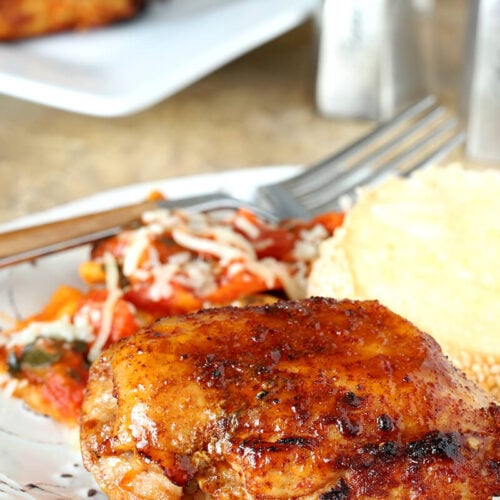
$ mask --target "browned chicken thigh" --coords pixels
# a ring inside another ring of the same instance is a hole
[[[484,499],[500,494],[500,409],[488,394],[477,388],[449,363],[434,340],[378,303],[313,299],[249,308],[223,308],[157,321],[152,327],[109,348],[93,365],[83,410],[81,439],[84,462],[108,496],[117,499],[208,498],[225,499],[318,498],[322,500],[359,498]]]
[[[68,30],[83,30],[130,18],[139,12],[146,5],[146,0],[0,0],[0,40],[15,40]]]

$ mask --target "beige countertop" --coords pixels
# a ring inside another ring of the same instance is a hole
[[[0,95],[0,223],[5,221],[103,190],[138,182],[191,174],[270,165],[310,164],[339,148],[360,135],[370,127],[370,123],[353,120],[331,120],[319,116],[315,110],[313,93],[314,71],[314,39],[312,25],[306,24],[235,61],[174,96],[141,113],[125,117],[107,119],[78,115]],[[438,70],[436,80],[443,95],[453,102],[461,57],[460,41],[465,0],[438,0],[436,57]]]

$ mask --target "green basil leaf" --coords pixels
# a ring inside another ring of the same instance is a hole
[[[53,363],[60,359],[61,355],[61,351],[59,349],[52,352],[47,351],[39,348],[34,347],[29,349],[24,352],[21,358],[21,364],[26,365],[30,367],[40,367],[48,365]]]

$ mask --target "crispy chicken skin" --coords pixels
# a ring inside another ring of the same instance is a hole
[[[0,40],[13,40],[42,35],[55,32],[73,29],[82,30],[129,18],[136,14],[145,4],[147,0],[0,0]]]
[[[83,407],[81,442],[84,463],[111,499],[143,499],[206,498],[229,499],[311,498],[324,500],[357,498],[486,499],[500,493],[500,409],[490,397],[468,380],[449,363],[434,340],[375,301],[362,302],[315,298],[256,307],[211,309],[182,317],[165,318],[142,332],[111,347],[93,365]]]

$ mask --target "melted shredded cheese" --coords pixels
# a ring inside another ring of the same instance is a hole
[[[245,270],[261,278],[270,289],[280,282],[291,299],[305,296],[306,277],[312,260],[316,258],[319,243],[328,236],[326,229],[320,224],[301,231],[293,249],[293,254],[296,261],[293,265],[282,263],[272,258],[259,259],[256,252],[274,243],[272,239],[256,241],[261,234],[261,229],[249,219],[232,211],[222,210],[218,213],[201,213],[189,214],[162,209],[145,213],[143,219],[145,226],[128,234],[130,243],[125,247],[123,265],[123,274],[137,281],[149,282],[148,293],[151,300],[159,300],[171,297],[174,292],[174,283],[190,289],[199,297],[207,296],[217,288],[217,274],[223,268],[230,278]],[[167,234],[178,245],[188,251],[172,254],[165,263],[160,262],[158,253],[151,243],[159,234]],[[198,256],[203,254],[209,255],[218,262],[203,259]]]
[[[254,248],[251,243],[240,234],[235,231],[229,227],[224,227],[215,227],[210,230],[209,234],[215,238],[215,240],[219,242],[223,245],[227,245],[227,246],[232,249],[234,248],[242,250],[246,256],[251,259],[256,259],[256,253]]]
[[[205,296],[216,290],[217,286],[213,271],[211,264],[200,259],[197,259],[186,263],[183,269],[184,274],[179,274],[175,276],[174,281],[195,291],[198,296]]]
[[[173,294],[173,289],[170,282],[179,269],[179,264],[170,262],[154,267],[151,273],[154,279],[153,283],[149,289],[149,297],[153,300],[158,301],[163,298],[168,298]]]
[[[11,348],[15,346],[24,346],[33,343],[38,337],[52,338],[65,341],[70,343],[76,341],[91,342],[94,338],[91,326],[84,318],[75,318],[74,322],[66,315],[57,320],[48,322],[33,322],[29,324],[23,329],[18,331],[6,341],[6,347]]]
[[[155,234],[160,234],[165,231],[173,228],[182,223],[182,219],[179,213],[173,212],[167,209],[160,209],[156,210],[148,211],[142,215],[142,220],[147,230]]]
[[[226,243],[190,234],[186,230],[175,229],[172,233],[175,242],[184,247],[196,251],[210,254],[219,258],[223,264],[228,263],[232,260],[240,258],[245,258],[246,254],[243,250],[231,246]]]
[[[139,267],[141,258],[150,245],[149,231],[145,228],[141,228],[133,232],[133,236],[130,243],[125,248],[123,263],[123,274],[126,276],[131,276]]]
[[[106,277],[106,285],[108,293],[104,306],[99,330],[96,338],[88,354],[88,359],[92,362],[98,357],[102,349],[107,342],[111,333],[115,307],[117,302],[121,297],[123,293],[119,286],[119,273],[116,261],[111,254],[106,253],[104,257]]]
[[[237,215],[234,220],[235,227],[241,231],[248,237],[252,239],[257,239],[260,235],[261,232],[259,227],[254,224],[247,218],[243,216]]]
[[[328,233],[325,227],[319,224],[317,224],[311,228],[300,231],[299,237],[294,246],[293,253],[296,260],[301,261],[311,262],[318,256],[319,244],[328,237]]]

